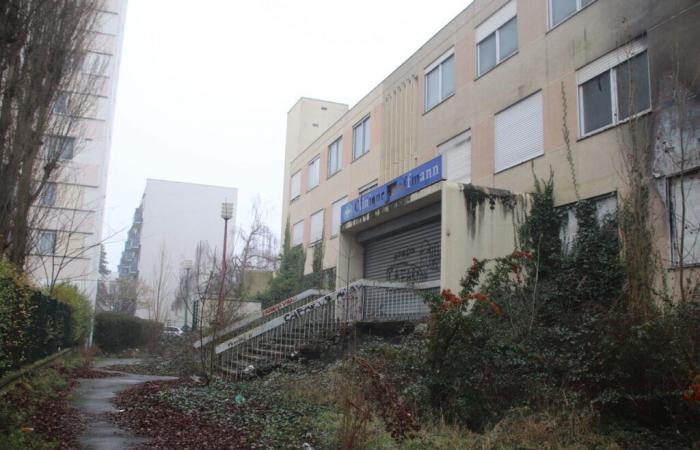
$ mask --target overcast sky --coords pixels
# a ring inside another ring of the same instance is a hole
[[[471,2],[467,0],[441,0],[430,4],[422,0],[356,0],[349,2],[322,0],[197,0],[129,0],[121,65],[109,173],[105,227],[109,267],[115,272],[132,218],[144,190],[146,177],[235,187],[239,189],[238,223],[246,224],[252,199],[258,195],[266,209],[268,223],[278,235],[280,223],[286,114],[299,97],[304,96],[354,104]]]

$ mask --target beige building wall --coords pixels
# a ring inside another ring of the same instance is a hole
[[[85,77],[96,77],[97,81],[89,87],[89,92],[75,92],[70,94],[71,101],[80,102],[89,95],[90,106],[80,113],[81,117],[71,117],[72,124],[69,136],[75,138],[73,157],[65,162],[61,170],[53,181],[56,186],[56,202],[49,206],[38,204],[36,214],[41,217],[39,229],[57,233],[54,254],[39,255],[35,251],[27,257],[27,268],[37,283],[43,286],[53,282],[67,282],[77,285],[94,303],[99,278],[100,244],[103,240],[103,223],[108,169],[111,147],[111,139],[122,45],[128,0],[109,0],[103,3],[82,71]]]
[[[312,143],[285,163],[285,223],[288,214],[290,223],[305,220],[304,246],[309,247],[309,218],[316,210],[325,209],[325,267],[335,267],[339,256],[339,239],[330,238],[331,204],[342,197],[356,198],[360,187],[376,179],[379,185],[438,155],[438,146],[465,131],[471,130],[471,184],[525,194],[533,189],[533,176],[547,178],[554,173],[556,204],[563,205],[576,201],[570,156],[581,197],[586,198],[625,190],[623,150],[626,126],[613,126],[583,138],[579,129],[577,70],[640,36],[647,41],[652,85],[652,106],[658,97],[658,86],[654,84],[655,64],[671,46],[654,48],[653,44],[674,30],[687,41],[681,48],[694,48],[692,24],[700,23],[700,7],[696,0],[677,0],[666,2],[651,2],[647,0],[597,0],[554,27],[549,27],[549,0],[516,0],[518,51],[481,76],[477,76],[476,28],[510,2],[506,0],[475,0]],[[544,154],[500,172],[495,170],[495,115],[538,91],[542,94]],[[454,52],[454,94],[427,112],[424,108],[425,70],[451,48]],[[353,163],[351,158],[352,126],[369,113],[372,118],[372,145],[369,153]],[[343,137],[343,169],[329,179],[325,178],[327,146],[339,136]],[[308,193],[305,188],[308,162],[321,154],[321,184]],[[662,209],[656,222],[662,255],[669,255],[668,222]],[[290,202],[288,195],[289,176],[302,169],[302,196]],[[456,275],[446,275],[446,285],[455,285]],[[445,209],[443,215],[460,214],[459,208]],[[655,196],[656,207],[663,208],[662,193]],[[308,251],[306,268],[309,272],[312,251]],[[569,149],[564,138],[564,129],[569,131]],[[349,264],[357,275],[358,265]],[[449,192],[456,188],[446,185]],[[447,193],[448,202],[454,196]]]
[[[321,134],[347,112],[349,106],[344,104],[302,97],[295,104],[287,114],[287,129],[285,151],[284,180],[282,218],[282,238],[289,214],[288,205],[289,207],[290,179],[294,173],[291,164],[311,143],[318,139]]]

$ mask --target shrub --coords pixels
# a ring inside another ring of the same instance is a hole
[[[481,430],[495,424],[516,407],[544,408],[563,396],[594,406],[607,424],[626,422],[638,427],[658,429],[665,427],[688,430],[700,419],[700,409],[693,393],[688,394],[700,363],[700,304],[667,305],[653,316],[640,316],[622,300],[625,279],[616,224],[613,217],[597,222],[595,206],[582,200],[575,208],[579,229],[570,251],[563,251],[558,235],[562,215],[554,207],[552,181],[537,186],[533,208],[520,231],[522,250],[494,260],[475,260],[462,281],[463,290],[458,294],[446,291],[429,299],[431,318],[424,377],[433,409],[474,429]],[[682,436],[676,444],[689,445]]]
[[[20,276],[16,270],[8,263],[0,261],[0,374],[18,367],[25,359],[25,347],[29,337],[29,331],[32,314],[31,292],[25,279]]]
[[[74,342],[71,335],[71,311],[69,307],[35,290],[28,280],[8,263],[0,262],[0,376],[6,371],[19,368],[22,364],[29,363],[50,355],[61,349],[71,346]]]
[[[88,338],[90,331],[92,315],[92,306],[90,300],[73,285],[67,283],[63,283],[54,287],[50,296],[69,306],[71,313],[71,337],[74,343],[78,344],[82,343]]]
[[[159,335],[162,331],[162,325],[158,322],[147,320],[132,316],[120,313],[108,312],[102,312],[95,315],[94,341],[103,351],[116,352],[131,348],[140,347],[153,342],[154,337]]]

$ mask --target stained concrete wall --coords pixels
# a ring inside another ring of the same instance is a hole
[[[441,253],[441,287],[458,293],[461,289],[460,282],[471,265],[474,258],[481,259],[505,256],[517,249],[517,228],[527,207],[527,196],[513,194],[507,191],[479,187],[451,182],[442,182],[442,230]]]

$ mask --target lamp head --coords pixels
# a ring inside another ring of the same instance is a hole
[[[227,202],[223,202],[222,205],[221,212],[221,216],[224,220],[228,220],[232,218],[233,214],[233,203]]]

